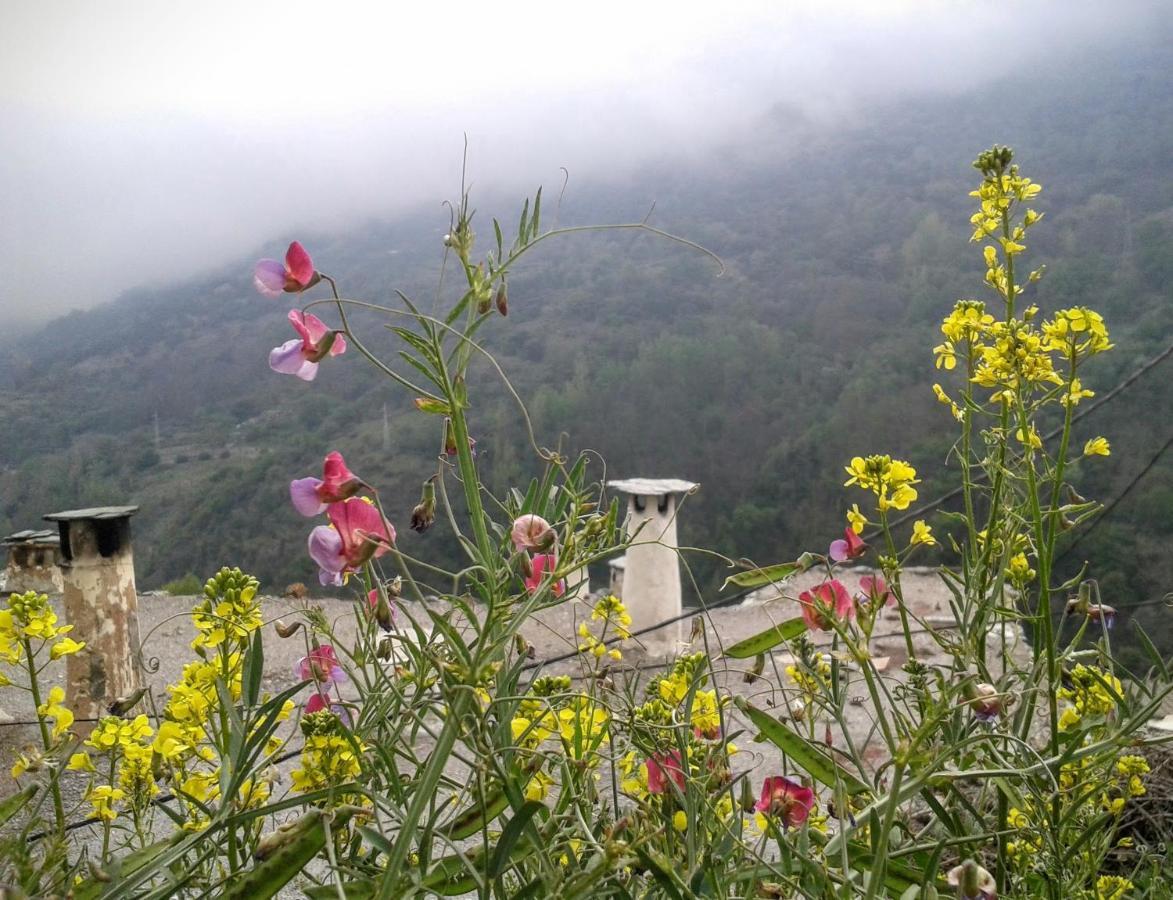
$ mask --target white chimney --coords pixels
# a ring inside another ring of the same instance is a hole
[[[622,580],[622,598],[632,619],[631,630],[635,631],[682,615],[682,596],[676,518],[679,495],[693,492],[699,485],[679,479],[655,479],[635,478],[608,482],[608,487],[629,494],[626,534],[634,540],[627,550]],[[663,656],[675,653],[679,646],[681,623],[677,621],[638,638],[652,656]]]

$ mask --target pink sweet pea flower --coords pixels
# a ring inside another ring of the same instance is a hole
[[[863,555],[867,551],[868,546],[851,527],[844,529],[844,538],[832,542],[829,548],[828,555],[833,562],[842,562],[846,560],[855,559]]]
[[[685,775],[681,761],[681,755],[679,750],[673,750],[669,752],[655,754],[647,759],[645,764],[647,769],[648,787],[649,792],[653,794],[661,794],[669,791],[669,779],[682,791],[685,785]]]
[[[806,821],[814,805],[814,794],[812,790],[802,786],[782,776],[771,776],[764,780],[760,798],[754,809],[769,816],[781,818],[784,827],[788,826],[797,827]]]
[[[395,528],[385,520],[374,505],[359,498],[351,498],[342,502],[330,504],[326,510],[332,526],[319,526],[313,529],[308,538],[309,555],[320,566],[319,579],[322,585],[342,585],[347,574],[358,571],[366,562],[385,553],[396,538]]]
[[[334,649],[331,645],[326,644],[312,648],[309,655],[300,659],[295,666],[294,671],[296,676],[302,681],[311,680],[321,686],[327,686],[333,683],[339,683],[347,680],[347,675],[338,662]]]
[[[345,352],[347,345],[343,335],[330,329],[318,318],[310,313],[304,313],[299,310],[291,310],[288,315],[290,323],[300,336],[285,343],[270,352],[269,363],[271,369],[279,373],[295,375],[303,380],[312,381],[316,376],[319,362],[328,355],[337,356]]]
[[[323,479],[309,477],[295,480],[290,483],[290,494],[293,505],[303,516],[314,516],[324,512],[329,504],[342,501],[354,496],[362,488],[362,481],[348,469],[340,452],[333,451],[325,457],[323,468]]]
[[[802,616],[810,630],[832,630],[833,621],[843,622],[851,618],[855,612],[854,603],[843,584],[837,580],[833,579],[816,586],[813,590],[802,592],[799,596],[799,601],[802,607]]]
[[[320,282],[320,275],[315,271],[313,263],[308,253],[299,242],[295,241],[288,248],[284,263],[271,259],[262,259],[254,267],[254,285],[261,294],[274,297],[284,292],[297,293]]]
[[[525,583],[528,591],[532,593],[537,590],[543,579],[543,574],[548,571],[552,572],[556,566],[556,557],[550,554],[536,554],[532,560],[532,574],[525,578]],[[555,597],[559,597],[565,592],[565,580],[560,580],[551,585]]]
[[[896,602],[896,596],[888,587],[882,576],[874,575],[866,575],[860,578],[860,593],[856,596],[860,602],[867,605],[871,608],[876,608],[882,605],[893,606]]]
[[[548,522],[540,516],[529,514],[520,516],[514,521],[511,532],[511,537],[516,551],[529,550],[549,550],[554,544],[556,537],[554,532]]]

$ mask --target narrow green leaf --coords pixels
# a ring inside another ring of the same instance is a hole
[[[384,835],[374,829],[367,826],[361,826],[357,829],[371,847],[386,856],[390,855],[392,848],[391,844]]]
[[[262,631],[259,627],[254,631],[251,646],[246,657],[242,681],[243,692],[247,706],[250,709],[256,706],[259,700],[264,661]]]
[[[1139,639],[1143,650],[1160,673],[1162,682],[1167,682],[1169,678],[1169,669],[1162,655],[1154,645],[1143,628],[1135,619],[1130,619],[1130,623]]]
[[[503,239],[501,229],[498,220],[494,218],[493,223],[497,248],[497,256],[498,260],[502,260],[504,255],[503,248]]]
[[[724,656],[740,659],[754,657],[769,650],[778,644],[797,637],[807,630],[806,623],[800,616],[778,624],[733,645],[725,650]]]
[[[520,219],[518,235],[518,244],[523,247],[527,242],[527,226],[529,206],[529,199],[526,197]]]
[[[0,826],[6,823],[33,798],[38,791],[40,786],[36,783],[32,783],[16,793],[0,802]]]
[[[537,801],[526,801],[503,829],[489,866],[487,875],[491,879],[497,879],[506,869],[510,858],[514,850],[514,846],[532,817],[538,812],[546,809],[545,805]]]
[[[871,792],[871,787],[855,775],[844,768],[825,752],[799,735],[776,718],[758,709],[740,697],[734,702],[750,719],[754,726],[773,743],[780,748],[787,757],[817,781],[829,787],[842,784],[847,792],[853,796]]]
[[[542,188],[538,187],[535,199],[532,218],[530,226],[530,238],[536,237],[539,232],[541,202]]]
[[[678,900],[683,900],[678,884],[678,880],[673,871],[671,863],[662,855],[645,847],[634,847],[635,851],[646,868],[650,871],[657,882],[667,895]]]
[[[374,881],[343,881],[342,887],[347,900],[369,900],[376,895],[376,886]],[[339,895],[337,885],[333,883],[309,887],[304,890],[305,895],[312,900],[337,900]]]

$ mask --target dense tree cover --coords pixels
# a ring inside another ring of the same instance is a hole
[[[510,316],[491,324],[501,363],[531,403],[539,442],[600,451],[595,476],[682,476],[703,483],[681,516],[683,542],[765,562],[825,546],[843,525],[842,465],[855,453],[889,452],[914,461],[923,477],[922,500],[945,491],[951,424],[930,390],[938,323],[958,297],[982,297],[980,257],[967,241],[971,158],[993,141],[1011,144],[1026,171],[1046,188],[1038,205],[1048,219],[1033,232],[1032,263],[1048,266],[1031,299],[1045,309],[1086,303],[1104,312],[1117,346],[1088,372],[1089,386],[1104,393],[1168,344],[1173,326],[1173,92],[1169,91],[1170,50],[1155,42],[1118,57],[1078,59],[1023,86],[1009,80],[956,96],[905,99],[832,125],[783,106],[763,117],[756,132],[687,164],[654,165],[619,184],[572,185],[558,214],[563,224],[639,220],[655,199],[655,224],[703,243],[726,261],[723,276],[705,256],[644,236],[613,232],[559,239],[534,252],[510,284]],[[306,525],[287,504],[288,479],[314,473],[326,451],[339,448],[360,474],[388,489],[387,506],[404,524],[441,441],[437,422],[406,408],[354,354],[327,363],[312,387],[268,372],[267,350],[289,337],[284,305],[253,294],[245,259],[218,277],[129,294],[109,306],[65,317],[5,353],[0,371],[0,530],[31,527],[51,508],[133,501],[144,507],[136,522],[139,579],[145,587],[230,562],[255,572],[272,588],[313,577],[304,549]],[[1089,559],[1108,602],[1135,616],[1173,652],[1173,634],[1159,600],[1173,585],[1173,564],[1164,548],[1173,524],[1173,469],[1167,456],[1063,560],[1072,572]],[[445,221],[432,210],[338,236],[301,235],[321,269],[336,276],[346,296],[390,303],[396,287],[426,304],[434,294]],[[1071,479],[1085,495],[1108,501],[1124,491],[1169,438],[1171,360],[1079,424],[1077,436],[1108,435],[1113,455],[1077,464]],[[483,362],[472,388],[472,420],[493,490],[535,474],[518,410]],[[375,346],[393,360],[396,341],[377,316],[357,316]],[[711,559],[690,557],[702,594],[713,599],[722,574]],[[480,239],[492,233],[488,216],[511,208],[506,197],[481,196]],[[418,537],[402,529],[409,552],[426,557],[445,541],[431,533]]]

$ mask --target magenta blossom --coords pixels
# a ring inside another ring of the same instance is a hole
[[[678,789],[683,790],[685,785],[685,774],[683,770],[680,751],[674,750],[668,752],[654,754],[646,760],[648,787],[649,792],[653,794],[661,794],[669,791],[669,781],[675,784]]]
[[[868,546],[851,527],[844,529],[844,538],[832,542],[829,548],[828,555],[833,562],[840,562],[855,559],[863,555],[867,551]]]
[[[295,241],[290,244],[286,254],[284,263],[271,259],[261,259],[254,268],[254,285],[258,291],[264,295],[274,297],[284,292],[297,293],[320,282],[320,275],[315,271],[313,263],[308,253],[299,242]]]
[[[315,315],[292,309],[288,315],[289,321],[300,336],[271,350],[269,358],[270,369],[279,373],[294,375],[306,381],[312,381],[316,376],[319,362],[327,356],[336,356],[345,352],[347,345],[344,337],[339,333],[330,329]]]
[[[518,517],[512,525],[511,536],[515,549],[519,551],[528,550],[549,550],[554,544],[556,537],[554,531],[546,520],[539,516],[532,514],[525,514]]]
[[[525,583],[528,591],[532,593],[536,591],[542,582],[544,573],[553,571],[556,566],[556,557],[551,554],[536,554],[532,560],[532,574],[525,578]],[[551,585],[555,597],[559,597],[565,592],[565,580],[560,580]]]
[[[308,538],[309,555],[320,566],[319,579],[322,585],[342,585],[348,573],[357,572],[369,559],[383,555],[396,540],[395,528],[382,516],[374,505],[361,498],[351,498],[342,502],[330,504],[327,508],[327,514],[332,526],[319,526],[313,529]]]
[[[323,479],[309,477],[292,481],[290,485],[290,494],[293,505],[303,516],[314,516],[324,512],[329,504],[342,501],[354,496],[362,488],[362,481],[348,469],[340,452],[332,451],[325,458],[323,466]]]
[[[860,593],[856,595],[860,602],[873,609],[885,605],[891,606],[896,604],[895,594],[890,590],[882,576],[876,575],[866,575],[860,578]]]
[[[834,621],[844,622],[854,616],[855,605],[843,584],[837,580],[833,579],[824,582],[811,590],[802,592],[799,596],[799,601],[802,607],[802,617],[810,630],[832,630]]]
[[[341,703],[332,702],[328,696],[320,692],[315,691],[304,705],[304,714],[309,715],[324,711],[329,711],[342,721],[349,727],[353,727],[353,718],[350,710]]]
[[[339,683],[347,680],[347,675],[338,662],[334,649],[331,645],[326,644],[313,647],[309,655],[300,659],[295,666],[295,675],[302,681],[313,681],[320,686],[327,686],[333,683]]]
[[[780,818],[785,826],[797,827],[806,821],[814,805],[814,794],[812,790],[802,786],[782,776],[770,776],[764,780],[760,798],[754,809],[769,816]]]

